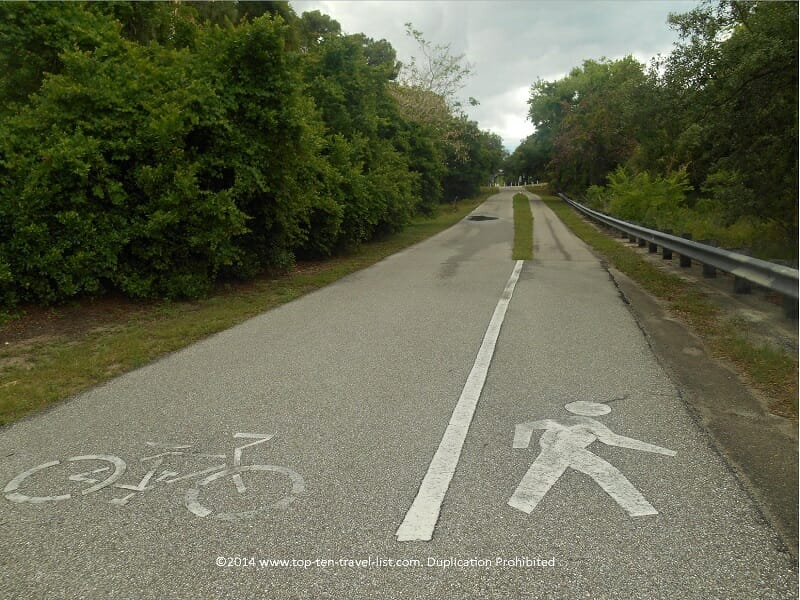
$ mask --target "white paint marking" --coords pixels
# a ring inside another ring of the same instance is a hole
[[[140,459],[140,462],[145,462],[157,459],[162,459],[167,456],[182,456],[187,453],[180,451],[171,451],[169,452],[163,452],[156,455],[147,456]]]
[[[237,474],[233,475],[232,478],[236,487],[237,491],[241,494],[245,492],[247,488],[244,484],[241,475],[237,473]]]
[[[137,493],[132,493],[122,498],[115,498],[110,500],[109,503],[113,505],[122,506],[126,506],[129,502]]]
[[[189,449],[193,446],[189,445],[179,445],[177,446],[173,445],[169,445],[161,443],[151,442],[149,441],[144,444],[152,447],[165,449],[178,450],[182,450]]]
[[[156,469],[151,469],[153,470],[148,471],[139,483],[135,485],[127,484],[120,484],[118,483],[113,487],[130,490],[136,492],[142,492],[148,489],[148,485],[153,476],[155,475]]]
[[[3,492],[8,500],[13,502],[38,504],[66,500],[72,498],[71,494],[64,494],[56,496],[30,496],[17,492],[21,484],[29,477],[38,472],[61,463],[57,460],[36,466],[18,475],[6,485]],[[82,495],[87,495],[109,486],[116,482],[125,473],[126,463],[118,457],[111,455],[86,455],[67,458],[67,461],[72,462],[85,460],[94,461],[106,461],[113,465],[114,471],[108,478],[82,491]],[[92,472],[101,472],[108,469],[99,469]],[[86,482],[93,483],[97,480],[87,480]],[[87,472],[81,475],[91,473]]]
[[[112,455],[85,455],[83,456],[70,457],[68,461],[90,460],[88,461],[102,460],[112,463],[114,470],[113,474],[105,480],[93,486],[82,491],[82,495],[87,495],[109,486],[113,484],[123,476],[127,467],[126,463],[119,457]]]
[[[476,409],[486,378],[504,317],[522,268],[524,261],[518,260],[497,304],[471,371],[437,450],[426,473],[415,499],[395,535],[398,541],[429,541],[432,537],[440,512],[442,503],[456,469],[465,439]]]
[[[231,521],[252,517],[262,511],[275,508],[285,508],[295,500],[297,495],[302,494],[305,489],[305,484],[303,479],[299,474],[288,468],[279,466],[256,464],[257,465],[238,466],[218,472],[198,482],[195,487],[187,490],[185,497],[185,505],[188,510],[199,517],[208,517],[213,511],[201,504],[199,499],[202,488],[225,476],[235,476],[245,472],[255,472],[260,471],[281,473],[288,476],[292,486],[290,492],[278,501],[247,511],[220,513],[214,516],[219,519]]]
[[[255,441],[245,445],[236,447],[234,450],[234,466],[240,466],[241,462],[241,455],[244,449],[264,443],[272,438],[276,434],[264,434],[242,433],[235,433],[233,437],[236,439],[254,439]],[[237,484],[237,490],[239,487],[238,482]]]
[[[13,502],[29,502],[35,504],[65,500],[71,498],[70,494],[54,496],[48,496],[34,497],[19,493],[17,491],[24,480],[37,472],[53,466],[59,465],[60,461],[56,460],[36,466],[21,473],[9,482],[4,489],[4,493],[7,499]]]
[[[174,476],[179,474],[178,472],[172,471],[163,471],[161,475],[156,479],[156,482],[161,482],[170,477],[174,477]]]
[[[228,466],[225,464],[219,464],[221,465],[216,465],[203,470],[191,473],[172,479],[164,479],[165,483],[169,484],[184,480],[191,479],[226,468]]]
[[[268,434],[246,433],[236,433],[232,436],[236,439],[252,439],[261,440],[261,442],[267,441],[272,438],[276,434]]]
[[[98,473],[104,472],[110,470],[110,467],[103,467],[91,471],[77,474],[67,477],[71,481],[91,483],[97,483],[99,480],[89,477],[91,475]]]
[[[612,409],[604,404],[577,400],[564,406],[568,411],[580,416],[568,417],[564,419],[548,419],[523,423],[516,426],[513,444],[513,448],[528,448],[534,430],[545,430],[539,441],[541,451],[525,475],[507,504],[527,514],[531,513],[549,490],[570,467],[589,476],[632,517],[659,514],[656,510],[621,472],[608,462],[586,449],[596,441],[610,445],[675,457],[674,451],[614,433],[600,422],[590,417],[608,414]]]

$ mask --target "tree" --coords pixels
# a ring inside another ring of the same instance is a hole
[[[156,43],[163,46],[179,48],[189,47],[193,44],[197,29],[198,11],[187,2],[134,2],[112,1],[87,4],[87,10],[103,15],[107,15],[118,21],[122,28],[120,33],[128,40],[142,44]]]
[[[438,150],[435,152],[444,158],[445,168],[442,183],[442,198],[448,201],[474,193],[480,184],[486,182],[492,172],[500,166],[504,157],[501,138],[480,131],[476,123],[469,121],[463,110],[463,104],[456,94],[464,87],[466,79],[472,74],[472,66],[464,62],[464,55],[452,55],[450,44],[435,44],[425,39],[423,33],[413,28],[412,23],[406,23],[406,34],[417,42],[422,57],[413,57],[408,64],[403,65],[396,82],[390,89],[403,118],[414,124],[417,134],[424,132],[432,137]],[[417,162],[423,180],[430,182],[425,188],[436,193],[440,186],[429,185],[434,173],[434,162],[429,160],[425,169]],[[477,101],[471,97],[469,103],[476,106]]]
[[[481,131],[477,123],[463,118],[458,121],[459,131],[460,147],[464,149],[466,156],[454,155],[452,148],[447,156],[448,169],[444,181],[444,194],[446,201],[468,197],[478,191],[479,187],[486,184],[490,175],[496,173],[503,163],[506,157],[506,153],[502,143],[502,139],[497,134]]]
[[[792,236],[797,237],[798,65],[798,4],[789,2],[753,3],[726,1],[714,6],[707,3],[688,14],[671,18],[684,40],[671,57],[665,78],[671,89],[683,93],[686,119],[692,124],[696,143],[689,146],[688,157],[692,164],[693,184],[700,186],[709,177],[715,181],[707,189],[720,191],[717,197],[732,221],[743,215],[755,215],[781,223]],[[743,198],[756,197],[756,202],[731,202],[731,190],[738,188]],[[697,65],[703,57],[710,62],[704,68]]]
[[[542,180],[546,179],[546,169],[551,159],[552,153],[552,144],[546,136],[538,131],[526,138],[505,161],[503,167],[510,180],[516,180],[520,177],[529,177]]]
[[[292,263],[294,251],[310,234],[305,226],[316,199],[305,184],[320,167],[321,122],[304,90],[297,54],[286,49],[291,30],[280,18],[265,16],[228,29],[198,27],[194,48],[175,49],[152,41],[144,45],[124,39],[117,28],[92,52],[69,48],[57,54],[61,73],[46,75],[39,90],[13,115],[3,120],[0,141],[0,294],[4,300],[53,301],[116,287],[133,297],[196,296],[205,293],[220,276],[250,275],[264,268],[284,268]],[[112,16],[92,13],[89,18],[104,18],[113,25]]]
[[[462,162],[467,159],[468,151],[461,138],[462,128],[459,121],[467,118],[462,109],[462,102],[456,95],[472,72],[470,64],[462,64],[465,55],[451,55],[450,44],[434,44],[424,39],[423,33],[413,28],[412,23],[406,23],[406,34],[415,40],[422,54],[422,59],[412,57],[411,62],[400,69],[397,85],[392,86],[391,93],[397,102],[402,115],[408,120],[428,127],[451,156],[453,161]],[[476,100],[470,98],[470,104],[477,104]]]
[[[322,151],[330,169],[322,188],[327,201],[320,210],[316,210],[310,221],[330,234],[325,240],[315,235],[305,247],[307,253],[328,254],[338,249],[357,245],[381,233],[396,230],[404,225],[417,206],[422,203],[420,175],[410,165],[408,129],[397,110],[397,106],[387,88],[396,77],[399,68],[394,50],[386,40],[375,41],[361,34],[343,35],[338,23],[317,12],[303,14],[300,20],[305,78],[310,93],[326,127],[325,142]]]
[[[500,141],[453,112],[442,96],[422,91],[443,113],[444,130],[436,130],[432,120],[408,118],[393,92],[401,67],[390,44],[361,34],[343,35],[337,22],[317,12],[299,17],[284,2],[174,2],[165,3],[0,3],[0,59],[4,68],[0,73],[0,304],[24,301],[48,303],[114,289],[133,297],[195,297],[206,293],[218,280],[291,267],[296,255],[325,256],[403,227],[414,212],[433,213],[444,195],[474,189],[503,157]]]
[[[400,83],[406,87],[432,93],[442,98],[451,112],[459,113],[462,107],[462,103],[457,97],[457,92],[463,88],[466,80],[472,73],[472,66],[464,62],[464,55],[452,55],[450,44],[435,44],[424,39],[423,33],[413,28],[413,24],[408,21],[405,25],[407,35],[416,41],[422,55],[421,58],[412,57],[411,62],[403,66],[400,76]],[[470,103],[475,103],[475,99],[470,99]]]
[[[606,174],[627,161],[637,148],[640,129],[646,120],[642,118],[642,102],[648,83],[643,66],[630,56],[616,61],[603,60],[599,61],[586,60],[581,68],[573,69],[568,76],[556,82],[537,81],[532,88],[529,103],[529,117],[537,129],[531,146],[551,151],[548,167],[548,177],[554,184],[581,191],[589,186],[603,183]]]

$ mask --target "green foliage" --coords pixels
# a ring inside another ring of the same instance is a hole
[[[537,132],[521,147],[510,169],[518,173],[536,171],[557,186],[577,190],[602,183],[607,173],[628,160],[637,148],[637,135],[641,125],[647,122],[644,113],[651,83],[645,73],[643,66],[630,56],[619,60],[584,61],[583,67],[574,69],[567,77],[556,82],[536,81],[531,90],[529,117],[537,128]]]
[[[623,219],[641,223],[647,226],[664,229],[671,227],[681,210],[686,208],[686,196],[691,188],[686,173],[681,171],[665,176],[652,176],[646,172],[631,174],[621,167],[608,176],[609,201],[607,207],[609,212]]]
[[[457,133],[461,142],[457,145],[446,148],[448,170],[444,180],[444,195],[446,200],[450,201],[475,195],[481,186],[488,182],[488,176],[497,172],[505,160],[506,154],[502,144],[502,140],[498,135],[481,131],[475,123],[464,118],[459,120]]]
[[[664,223],[688,211],[715,230],[730,228],[748,229],[747,222],[774,235],[767,246],[781,248],[779,255],[796,254],[798,234],[798,4],[794,2],[746,2],[722,0],[715,4],[707,0],[685,14],[670,15],[670,23],[682,38],[671,54],[655,60],[648,70],[632,59],[587,61],[558,82],[537,81],[531,88],[529,116],[537,129],[513,154],[505,168],[514,175],[529,175],[549,181],[555,187],[578,194],[586,192],[592,203],[607,205],[611,201],[601,188],[608,180],[610,187],[623,185],[617,168],[624,167],[626,191],[618,193],[611,212]],[[664,191],[652,187],[683,171],[691,188],[686,190],[685,207],[660,200]],[[667,226],[681,228],[677,221]],[[750,247],[762,241],[750,240]],[[656,197],[644,199],[651,191]]]
[[[284,267],[292,264],[291,253],[308,236],[303,225],[310,213],[313,194],[306,189],[305,181],[313,177],[320,167],[316,153],[320,145],[317,120],[312,103],[302,94],[302,75],[297,55],[285,49],[290,28],[280,19],[265,16],[230,30],[212,29],[205,31],[198,44],[197,61],[203,67],[207,81],[212,82],[223,111],[223,119],[214,128],[199,128],[192,140],[203,152],[205,185],[212,190],[228,190],[241,212],[247,215],[247,232],[238,242],[246,261],[242,268],[233,268],[233,273],[247,276],[262,267]]]
[[[499,168],[506,154],[499,136],[479,130],[474,122],[470,122],[463,111],[463,103],[456,95],[472,72],[470,65],[463,62],[464,55],[451,55],[450,44],[435,44],[425,39],[423,33],[413,28],[412,23],[406,23],[406,32],[417,44],[422,56],[413,58],[399,69],[398,82],[389,89],[396,102],[400,115],[415,126],[415,139],[412,143],[412,169],[420,174],[423,197],[419,209],[426,213],[433,211],[438,197],[447,202],[473,195]],[[421,146],[417,137],[421,132],[434,143]],[[478,101],[471,97],[468,102],[477,106]],[[444,162],[444,169],[439,167]]]
[[[316,234],[302,247],[306,254],[329,254],[337,249],[354,247],[382,233],[397,230],[406,224],[419,200],[418,175],[411,170],[408,157],[397,150],[405,143],[400,134],[403,128],[394,103],[388,94],[387,85],[396,75],[395,51],[384,41],[376,42],[362,35],[341,35],[338,26],[318,13],[303,14],[301,21],[307,46],[305,77],[327,132],[324,150],[329,162],[328,182],[321,190],[325,195],[322,210],[314,210],[313,222],[324,227],[325,235],[321,240]]]
[[[51,303],[117,289],[132,297],[198,297],[223,278],[248,278],[263,270],[285,270],[294,266],[295,256],[327,256],[403,228],[416,213],[433,214],[448,189],[474,190],[501,161],[499,139],[478,130],[476,125],[448,115],[448,134],[458,133],[461,151],[449,156],[442,132],[432,123],[407,117],[393,92],[400,67],[390,43],[342,33],[339,24],[321,13],[306,13],[299,19],[285,2],[71,3],[5,3],[0,5],[0,100],[0,304],[9,306],[21,302]]]
[[[514,242],[512,252],[512,260],[531,260],[533,257],[533,218],[531,210],[529,198],[524,194],[515,194],[512,200],[513,204],[514,224]]]
[[[742,217],[755,214],[757,207],[757,198],[755,192],[747,187],[744,176],[741,172],[722,169],[711,173],[707,176],[702,186],[702,191],[706,193],[718,210],[722,213],[726,225],[730,225]]]
[[[437,212],[439,204],[443,201],[443,179],[446,172],[446,167],[444,163],[444,154],[441,145],[437,143],[434,133],[426,126],[414,123],[408,123],[405,138],[404,154],[409,157],[409,168],[417,177],[419,203],[415,206],[417,211],[427,216],[432,216]]]
[[[690,205],[692,188],[687,173],[683,170],[664,176],[642,172],[638,173],[621,168],[608,176],[609,185],[605,186],[591,186],[586,193],[587,204],[596,209],[626,220],[659,230],[672,229],[676,234],[689,233],[696,240],[716,240],[724,248],[747,248],[755,256],[766,258],[791,258],[795,253],[787,253],[780,226],[748,215],[741,215],[731,221],[729,212],[722,206],[720,199],[726,197],[728,202],[739,199],[740,185],[735,174],[720,174],[710,179],[712,183],[708,189],[714,197],[703,198]]]
[[[62,52],[74,50],[92,51],[107,39],[115,39],[117,25],[112,21],[85,9],[80,3],[20,2],[1,2],[0,7],[0,83],[0,116],[5,112],[11,112],[11,105],[25,102],[29,95],[37,91],[46,73],[59,74],[64,67],[60,57]]]
[[[233,238],[245,231],[245,214],[237,208],[230,190],[207,187],[209,157],[190,143],[196,132],[220,125],[221,102],[208,82],[194,77],[193,56],[186,52],[166,49],[156,45],[138,46],[119,39],[92,52],[63,52],[64,73],[47,77],[40,91],[22,113],[8,120],[9,131],[2,148],[10,171],[17,174],[0,196],[15,233],[3,247],[24,300],[54,301],[83,293],[95,293],[114,286],[133,296],[195,296],[205,291],[223,266],[235,263],[239,255]]]
[[[127,39],[141,44],[156,43],[173,48],[192,47],[197,31],[195,24],[199,12],[186,3],[115,1],[91,2],[86,8],[101,15],[109,16],[117,21],[121,27],[121,35]]]
[[[797,229],[798,62],[798,4],[790,2],[753,3],[722,2],[716,8],[706,4],[687,14],[672,18],[685,40],[668,63],[665,78],[671,89],[682,90],[684,111],[681,121],[694,123],[702,143],[693,145],[690,153],[692,181],[696,185],[714,189],[729,222],[747,214],[775,221],[796,238]],[[730,194],[720,193],[720,178],[736,181],[723,187],[743,191],[743,202],[730,202]],[[698,63],[708,61],[702,68]]]
[[[514,151],[505,162],[504,169],[510,180],[515,181],[522,177],[526,179],[545,179],[545,174],[552,152],[552,141],[543,135],[531,135],[526,138]]]

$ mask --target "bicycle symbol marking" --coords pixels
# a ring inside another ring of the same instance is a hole
[[[64,463],[59,460],[50,461],[31,468],[14,477],[5,487],[3,492],[7,500],[17,503],[28,503],[36,505],[73,499],[73,493],[53,495],[33,495],[20,489],[39,473],[56,466],[83,461],[104,461],[109,465],[70,475],[66,478],[71,482],[92,484],[79,493],[82,497],[109,488],[129,491],[126,495],[108,500],[111,505],[125,506],[136,496],[154,488],[158,484],[169,484],[202,478],[184,493],[184,504],[189,512],[201,518],[212,517],[229,521],[252,517],[267,510],[288,507],[305,489],[305,482],[297,472],[282,466],[262,464],[242,465],[242,452],[273,439],[274,434],[234,433],[234,439],[251,441],[234,448],[232,465],[224,462],[186,474],[161,467],[165,460],[170,457],[190,456],[205,459],[227,459],[226,454],[207,454],[190,452],[191,445],[170,446],[147,442],[149,446],[163,451],[142,458],[138,461],[149,469],[137,483],[120,483],[127,470],[127,463],[115,455],[97,454],[74,456],[66,459]],[[289,491],[280,500],[261,504],[250,510],[216,511],[204,505],[201,500],[202,492],[218,481],[230,477],[239,496],[243,495],[249,490],[242,475],[249,477],[258,472],[274,473],[285,476],[289,482]]]

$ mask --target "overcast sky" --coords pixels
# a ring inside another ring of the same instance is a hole
[[[699,4],[698,0],[574,0],[420,1],[303,1],[289,2],[297,13],[317,10],[337,20],[345,33],[363,33],[372,38],[388,40],[397,52],[399,61],[407,62],[411,56],[421,56],[416,43],[406,36],[404,23],[409,21],[424,34],[425,39],[435,44],[451,44],[452,54],[465,54],[464,60],[472,65],[474,74],[460,94],[462,98],[475,97],[481,104],[476,107],[468,107],[467,114],[481,126],[501,136],[507,149],[511,151],[534,130],[527,118],[527,103],[530,87],[538,78],[553,80],[561,78],[585,59],[620,58],[629,54],[646,64],[657,54],[668,55],[678,35],[666,24],[668,14],[687,12]]]

